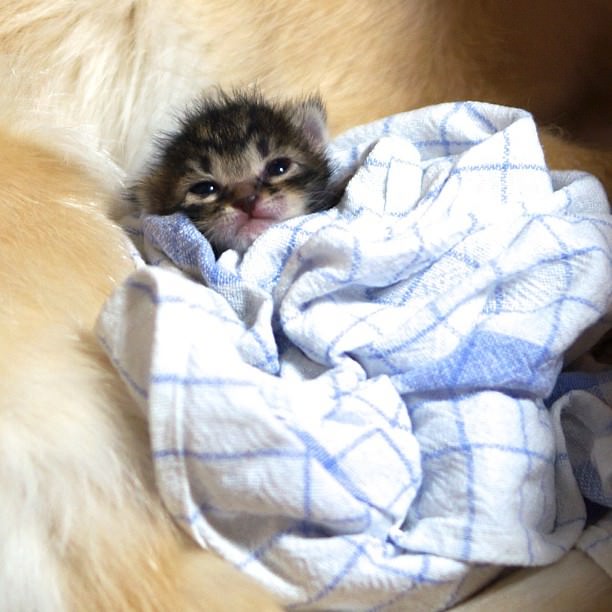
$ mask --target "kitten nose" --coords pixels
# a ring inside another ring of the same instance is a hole
[[[244,181],[246,182],[237,183],[233,189],[233,198],[232,205],[249,214],[254,209],[258,196],[258,189],[254,183]]]

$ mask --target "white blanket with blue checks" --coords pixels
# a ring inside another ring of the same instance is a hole
[[[193,537],[263,583],[287,605],[297,608],[346,609],[442,608],[465,596],[491,577],[499,564],[534,565],[555,561],[577,541],[585,523],[585,506],[569,461],[559,414],[551,415],[544,401],[554,388],[567,348],[612,307],[612,224],[604,191],[594,178],[580,173],[549,173],[532,119],[526,112],[478,103],[457,103],[426,108],[357,128],[336,139],[329,149],[341,172],[355,172],[337,209],[284,222],[263,234],[241,259],[229,250],[216,261],[207,242],[184,216],[143,217],[130,228],[150,264],[135,272],[110,300],[99,320],[99,338],[149,419],[158,486],[169,510]]]

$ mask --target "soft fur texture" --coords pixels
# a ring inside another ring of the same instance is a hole
[[[554,167],[577,167],[594,172],[612,190],[612,86],[609,79],[612,51],[608,28],[612,15],[608,0],[566,2],[561,11],[555,1],[388,0],[343,1],[223,0],[7,0],[0,5],[0,43],[3,79],[0,133],[0,283],[0,489],[0,610],[273,610],[271,601],[236,571],[185,541],[166,515],[154,489],[145,423],[92,335],[93,322],[107,294],[132,269],[122,234],[107,217],[125,176],[137,171],[149,155],[152,133],[173,126],[173,113],[207,86],[259,85],[263,91],[288,97],[318,89],[326,103],[332,132],[394,112],[450,99],[475,98],[530,108],[543,123],[557,124],[577,140],[562,140],[558,130],[542,133],[548,159]]]
[[[186,213],[218,253],[230,248],[244,252],[261,233],[274,224],[293,217],[330,208],[338,200],[330,186],[331,166],[325,154],[326,140],[325,110],[321,101],[315,98],[279,102],[267,99],[256,91],[248,90],[230,93],[224,92],[198,100],[182,119],[179,130],[174,134],[159,138],[159,150],[142,177],[130,191],[131,198],[138,208],[154,214],[172,214],[181,210]]]
[[[1,207],[0,276],[4,292],[0,313],[0,368],[0,481],[4,490],[0,512],[0,610],[200,610],[204,600],[211,609],[251,609],[255,602],[265,608],[267,600],[210,555],[195,551],[195,546],[184,541],[163,511],[155,493],[145,425],[104,358],[91,330],[100,305],[114,284],[132,268],[120,232],[100,211],[110,196],[81,170],[24,138],[12,138],[5,133],[0,144]]]

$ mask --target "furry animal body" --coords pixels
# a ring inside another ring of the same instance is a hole
[[[0,5],[0,55],[4,73],[0,125],[1,221],[0,258],[0,488],[0,609],[13,611],[116,610],[274,610],[275,603],[236,571],[184,539],[163,510],[153,480],[146,425],[93,335],[94,320],[105,298],[132,268],[122,234],[109,218],[125,176],[138,172],[151,153],[152,134],[175,128],[175,114],[205,88],[256,85],[267,95],[298,96],[304,91],[319,91],[326,102],[331,133],[386,115],[437,102],[470,98],[526,107],[544,124],[555,123],[573,139],[563,139],[559,130],[541,132],[547,158],[552,167],[593,171],[612,191],[612,86],[609,79],[612,51],[608,28],[612,15],[608,0],[565,3],[562,12],[553,0],[473,3],[466,0],[312,1],[131,0],[11,0]]]
[[[279,103],[266,100],[257,91],[244,91],[204,98],[182,118],[179,131],[161,143],[161,149],[149,169],[132,191],[135,200],[149,213],[170,214],[180,211],[186,213],[218,253],[231,247],[242,253],[266,229],[276,223],[297,216],[327,209],[336,202],[330,185],[331,169],[325,153],[326,140],[325,111],[321,100],[313,97],[300,101]]]

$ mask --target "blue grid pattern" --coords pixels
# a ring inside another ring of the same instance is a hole
[[[497,571],[491,564],[535,565],[555,560],[577,541],[586,514],[572,469],[560,419],[553,419],[543,402],[553,389],[567,348],[612,306],[612,224],[603,190],[594,178],[578,173],[552,174],[547,170],[531,116],[519,110],[475,103],[458,103],[426,108],[357,128],[337,139],[329,149],[341,172],[353,174],[343,201],[337,209],[288,221],[262,234],[242,259],[229,250],[216,261],[206,240],[180,215],[135,220],[131,233],[150,264],[134,274],[109,302],[98,323],[101,341],[149,418],[158,482],[168,508],[198,542],[212,548],[263,583],[291,608],[399,610],[414,602],[441,609],[480,586]]]
[[[594,524],[589,526],[580,537],[577,546],[587,554],[606,571],[612,579],[612,371],[600,372],[595,373],[579,372],[564,373],[559,377],[556,387],[548,401],[551,405],[552,417],[557,426],[563,430],[566,447],[567,460],[571,463],[578,487],[584,497],[611,510]]]
[[[548,401],[552,406],[553,417],[559,424],[563,431],[568,457],[581,492],[584,497],[600,505],[612,508],[612,371],[595,373],[569,372],[561,374],[554,390]]]

